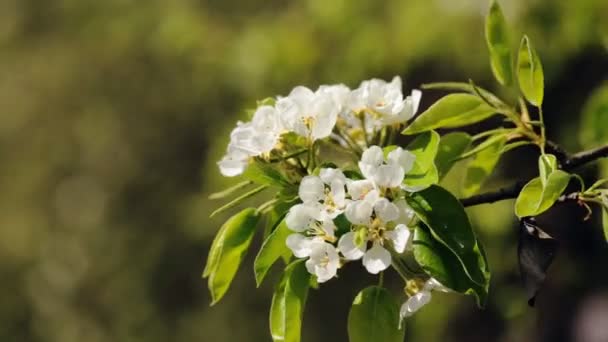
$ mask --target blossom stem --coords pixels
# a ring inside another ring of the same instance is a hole
[[[392,264],[393,269],[400,275],[402,279],[406,282],[408,281],[408,278],[405,271],[404,273],[404,271],[395,259],[393,259]]]

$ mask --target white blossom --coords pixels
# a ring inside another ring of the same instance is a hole
[[[309,258],[305,263],[308,272],[316,276],[319,283],[325,282],[335,276],[339,267],[339,255],[334,246],[326,242],[321,238],[317,237],[306,237],[298,233],[289,235],[286,241],[287,246],[291,249],[294,255],[299,258]]]
[[[282,130],[279,119],[278,113],[274,107],[264,105],[258,108],[249,122],[238,122],[237,125],[230,134],[230,142],[228,146],[226,155],[218,163],[221,173],[225,176],[230,177],[238,175],[243,173],[247,166],[250,158],[268,153],[273,150],[279,141]]]
[[[410,152],[398,147],[388,153],[385,159],[384,152],[379,146],[371,146],[363,152],[360,162],[358,164],[362,174],[365,178],[372,181],[376,186],[386,188],[393,188],[400,187],[403,181],[405,176],[413,167],[415,159],[415,155]]]
[[[385,247],[386,243],[390,242],[397,253],[403,253],[407,247],[410,239],[410,230],[405,224],[396,222],[403,219],[403,209],[388,200],[379,196],[378,190],[372,190],[367,193],[363,199],[350,202],[345,211],[346,218],[353,224],[364,226],[366,235],[361,241],[357,241],[357,232],[350,232],[343,235],[338,242],[338,249],[348,261],[361,259],[368,272],[376,274],[391,266],[391,254]],[[370,242],[372,246],[368,249]]]
[[[429,303],[432,297],[431,292],[434,291],[449,292],[451,290],[441,284],[440,282],[433,278],[429,278],[426,282],[422,289],[414,295],[409,297],[401,307],[400,312],[400,325],[404,318],[408,317],[412,315],[425,305]]]
[[[324,88],[314,92],[308,88],[302,86],[298,86],[292,90],[287,97],[279,98],[276,105],[282,125],[287,130],[308,138],[312,141],[328,137],[331,133],[336,123],[337,117],[341,109],[341,105],[335,101],[339,98],[335,92]]]
[[[418,109],[422,93],[418,90],[413,90],[410,96],[403,98],[401,77],[395,76],[390,83],[380,79],[374,79],[363,81],[357,89],[353,90],[349,99],[349,105],[354,112],[365,111],[372,114],[374,125],[377,127],[398,123],[402,123],[412,118]]]

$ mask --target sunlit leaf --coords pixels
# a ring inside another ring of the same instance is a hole
[[[212,301],[212,305],[218,302],[224,295],[228,289],[249,247],[254,234],[256,226],[259,220],[259,215],[254,208],[247,208],[227,220],[220,229],[212,244],[207,261],[203,276],[208,278],[208,285],[211,295]]]
[[[256,283],[259,287],[270,267],[282,256],[285,260],[291,256],[291,252],[286,244],[286,240],[289,235],[293,233],[293,231],[289,230],[284,220],[270,233],[270,234],[263,243],[254,261],[254,268]]]
[[[537,216],[550,208],[561,195],[568,185],[571,175],[561,170],[555,170],[548,178],[544,188],[540,177],[535,178],[526,184],[518,196],[515,205],[515,212],[518,217]]]
[[[493,171],[501,156],[501,153],[506,142],[506,136],[502,136],[484,149],[477,153],[467,166],[466,174],[462,185],[462,192],[463,196],[471,196],[478,192],[484,183]]]
[[[403,132],[403,134],[413,134],[427,131],[439,128],[451,128],[469,125],[483,120],[491,116],[495,113],[495,109],[490,106],[477,96],[463,93],[448,95],[440,99],[424,112],[417,117]]]
[[[466,133],[462,132],[452,132],[441,137],[437,154],[435,158],[435,162],[438,172],[439,179],[442,179],[450,170],[456,161],[456,158],[466,151],[469,148],[472,141],[470,136]]]
[[[263,163],[257,160],[251,163],[250,163],[246,170],[244,171],[243,176],[247,179],[261,185],[280,187],[284,187],[289,185],[289,183],[283,175],[276,169],[270,164]]]
[[[524,36],[521,42],[518,54],[517,73],[520,89],[527,100],[532,104],[538,107],[542,105],[544,93],[544,77],[542,65],[538,56],[531,44],[528,37]]]
[[[302,317],[308,292],[310,285],[310,275],[306,269],[303,260],[297,260],[287,266],[281,279],[277,285],[272,299],[270,313],[270,330],[273,341],[294,342],[299,342],[301,338]]]
[[[348,333],[350,342],[402,342],[404,339],[405,328],[399,329],[399,307],[393,297],[386,289],[376,286],[371,286],[358,293],[353,302],[348,318]]]
[[[507,86],[512,83],[512,56],[509,38],[508,28],[500,6],[497,1],[492,1],[489,12],[486,18],[485,27],[485,33],[486,41],[490,54],[490,62],[494,76],[500,84]]]
[[[419,219],[429,227],[433,236],[457,256],[470,279],[479,285],[486,286],[488,281],[483,271],[487,268],[487,262],[479,249],[476,238],[466,213],[460,201],[448,191],[436,185],[432,185],[428,188],[407,197],[407,202],[416,213]]]
[[[461,262],[453,252],[440,242],[435,239],[426,225],[421,224],[415,230],[413,242],[413,253],[416,260],[427,273],[445,286],[459,293],[474,295],[479,306],[484,306],[487,297],[490,277],[489,270],[485,277],[487,278],[486,285],[482,286],[471,280],[467,275],[463,267]]]
[[[539,156],[538,164],[539,168],[539,177],[544,187],[545,186],[549,175],[557,169],[557,159],[554,155],[548,154],[543,155]]]
[[[406,174],[403,183],[406,190],[411,191],[418,191],[438,182],[438,173],[434,163],[435,158],[438,152],[440,140],[439,134],[434,131],[428,131],[417,136],[405,149],[417,156],[416,157],[412,170]]]

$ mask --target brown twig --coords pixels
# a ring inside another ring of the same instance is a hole
[[[580,152],[569,156],[558,144],[552,143],[550,149],[561,162],[562,169],[566,171],[570,171],[576,168],[604,157],[608,157],[608,145],[606,145],[593,149]],[[463,206],[467,207],[481,204],[492,203],[503,200],[516,198],[522,189],[531,179],[526,180],[520,180],[509,186],[493,191],[476,195],[466,198],[460,199]],[[564,200],[568,199],[574,195],[565,195]],[[560,152],[560,156],[556,155]]]

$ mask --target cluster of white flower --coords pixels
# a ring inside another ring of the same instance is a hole
[[[268,156],[273,150],[279,149],[281,138],[284,134],[292,132],[307,139],[310,144],[314,141],[330,137],[335,130],[363,134],[365,138],[358,138],[353,135],[356,144],[366,148],[367,136],[372,136],[385,126],[403,123],[412,118],[418,108],[421,92],[414,89],[410,95],[404,99],[400,77],[395,77],[390,83],[377,79],[365,81],[356,89],[351,90],[344,85],[324,85],[314,91],[302,86],[295,87],[287,97],[278,97],[274,106],[266,105],[258,107],[250,122],[239,122],[232,132],[226,154],[218,164],[221,172],[225,176],[232,177],[243,173],[252,157]],[[332,136],[337,139],[337,135]]]
[[[399,198],[402,193],[401,185],[405,175],[412,167],[415,158],[413,154],[400,148],[393,149],[385,159],[383,150],[377,146],[372,146],[363,152],[359,166],[365,179],[357,180],[348,179],[340,169],[327,168],[321,169],[318,176],[311,175],[303,178],[298,192],[302,203],[292,207],[286,217],[286,225],[296,233],[289,236],[286,243],[297,258],[310,258],[305,262],[309,272],[316,275],[319,282],[324,282],[335,276],[340,265],[339,252],[346,261],[361,259],[368,272],[376,274],[388,268],[391,264],[391,255],[387,248],[389,244],[396,253],[403,253],[406,249],[410,236],[410,229],[407,225],[413,220],[413,211],[407,205],[403,198]],[[351,225],[351,231],[342,235],[335,247],[336,240],[334,219],[342,213]]]

